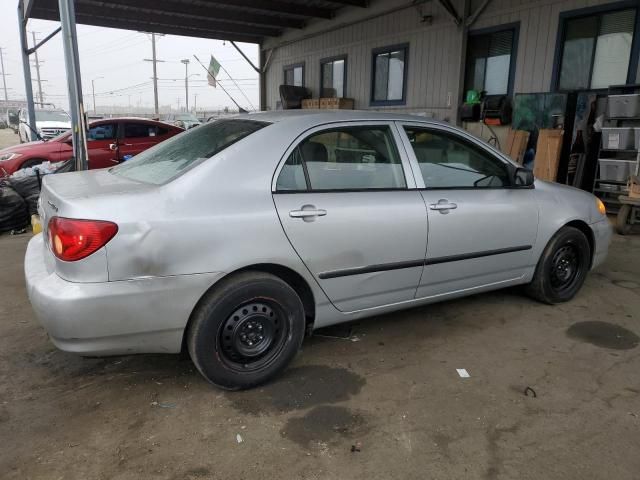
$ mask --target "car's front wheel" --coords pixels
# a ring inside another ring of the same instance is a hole
[[[293,288],[279,278],[268,273],[247,271],[228,277],[206,294],[195,311],[187,333],[187,347],[194,364],[206,379],[217,386],[231,390],[247,389],[266,382],[282,371],[295,356],[303,341],[305,330],[305,316],[303,304]]]
[[[527,287],[527,293],[532,297],[544,303],[555,304],[569,301],[575,296],[582,286],[590,267],[591,251],[589,243],[584,233],[576,228],[567,226],[562,228],[551,238],[538,262],[533,280]]]

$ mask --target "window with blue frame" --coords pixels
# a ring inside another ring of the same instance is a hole
[[[631,62],[637,12],[635,8],[609,12],[599,12],[595,14],[564,18],[563,35],[561,39],[559,70],[556,85],[559,90],[575,90],[598,89],[627,83]]]
[[[512,93],[513,83],[513,74],[515,63],[515,53],[517,38],[517,27],[510,27],[503,30],[481,33],[470,33],[468,41],[465,75],[465,92],[469,90],[475,90],[479,92],[484,92],[488,95],[506,95]]]
[[[373,50],[372,67],[372,80],[371,105],[401,105],[406,103],[407,60],[408,58],[408,45],[399,45],[401,46],[387,47]]]

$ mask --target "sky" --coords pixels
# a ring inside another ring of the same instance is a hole
[[[160,107],[176,109],[185,107],[185,66],[179,60],[189,59],[189,75],[198,74],[189,78],[189,105],[192,110],[195,102],[198,110],[216,111],[225,107],[236,108],[220,87],[214,88],[207,84],[205,71],[194,58],[194,53],[207,67],[212,53],[228,74],[221,70],[219,77],[223,86],[238,102],[242,107],[251,110],[251,104],[257,108],[259,91],[258,75],[229,42],[215,40],[168,35],[156,38],[157,59],[165,61],[157,64],[159,82],[158,91]],[[135,31],[77,25],[82,83],[86,110],[93,110],[92,81],[95,87],[95,98],[98,112],[104,107],[112,106],[153,108],[152,63],[143,60],[152,58],[151,35]],[[17,16],[17,0],[0,0],[0,47],[3,53],[9,99],[25,99],[25,94]],[[68,97],[61,37],[59,33],[38,50],[44,102],[52,103],[58,108],[68,109]],[[58,27],[58,22],[39,20],[28,20],[29,47],[33,45],[31,32],[35,32],[39,41]],[[256,44],[237,44],[254,63],[258,63],[258,48]],[[33,92],[37,102],[36,68],[32,66]],[[236,80],[247,98],[237,88],[229,78]],[[4,96],[0,82],[0,98]]]

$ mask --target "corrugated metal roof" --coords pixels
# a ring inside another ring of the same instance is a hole
[[[75,0],[76,19],[77,23],[90,25],[141,31],[254,43],[261,43],[264,38],[280,36],[286,29],[301,29],[305,27],[308,20],[316,18],[325,19],[333,18],[337,9],[345,6],[366,7],[369,0],[165,0]],[[29,18],[52,20],[59,20],[58,0],[21,0],[30,7],[25,10]]]

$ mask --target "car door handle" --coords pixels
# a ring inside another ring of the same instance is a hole
[[[323,209],[302,209],[300,210],[294,210],[289,212],[289,216],[293,218],[304,218],[322,216],[327,216],[327,211]]]
[[[457,208],[457,204],[448,201],[448,200],[444,199],[440,199],[437,203],[432,204],[428,207],[432,210],[440,211],[438,212],[445,214],[449,212],[450,210],[455,209]]]

